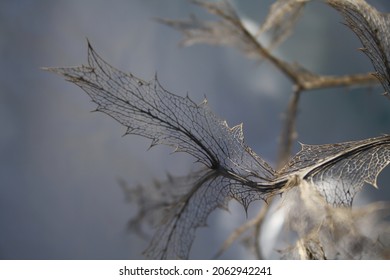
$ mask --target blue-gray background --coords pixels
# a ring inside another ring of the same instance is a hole
[[[159,146],[147,152],[149,141],[136,136],[121,137],[125,129],[104,114],[90,113],[95,107],[79,88],[54,75],[40,70],[41,66],[73,66],[86,62],[86,36],[98,51],[112,65],[146,79],[152,78],[157,71],[161,83],[170,91],[184,95],[188,92],[192,99],[200,102],[207,94],[211,108],[231,126],[243,122],[246,141],[256,152],[274,165],[277,152],[277,141],[282,123],[281,118],[290,97],[291,85],[272,65],[251,61],[235,50],[211,46],[177,47],[180,36],[177,32],[154,21],[157,17],[182,19],[195,12],[200,18],[208,17],[203,11],[185,1],[132,0],[124,1],[48,1],[0,1],[0,259],[113,259],[142,258],[141,252],[148,242],[126,232],[126,224],[136,208],[126,203],[124,195],[117,182],[121,177],[131,185],[165,178],[166,171],[176,175],[186,174],[192,165],[192,159],[182,154],[169,155],[171,149]],[[390,101],[380,95],[382,90],[379,86],[368,89],[332,89],[304,93],[300,104],[297,129],[299,142],[315,144],[362,139],[390,132]],[[288,61],[298,61],[311,70],[325,74],[339,74],[372,71],[369,60],[357,50],[361,44],[348,29],[340,23],[342,19],[335,11],[321,3],[315,2],[308,5],[294,35],[277,52]],[[191,258],[209,258],[236,225],[245,221],[245,212],[233,202],[230,213],[218,211],[210,217],[209,228],[199,230]],[[242,16],[258,22],[264,19],[270,1],[236,1],[235,5]],[[388,167],[379,178],[380,191],[369,187],[358,197],[358,203],[390,198],[390,171]],[[229,258],[252,258],[250,254],[238,244],[223,256]],[[390,11],[388,1],[368,1],[382,11]],[[271,229],[264,229],[268,236],[277,235]],[[250,208],[253,213],[260,202]],[[268,248],[267,255],[274,249]]]

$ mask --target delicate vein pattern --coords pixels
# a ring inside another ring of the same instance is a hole
[[[145,238],[147,235],[142,227],[146,224],[154,227],[164,219],[166,213],[166,209],[172,206],[184,196],[191,191],[192,187],[196,185],[197,182],[207,171],[203,169],[192,172],[185,176],[172,176],[168,173],[168,178],[164,181],[156,181],[152,184],[148,185],[138,185],[135,187],[130,187],[122,179],[120,183],[129,202],[136,205],[138,209],[137,214],[129,221],[128,226],[129,230],[133,231],[141,237]]]
[[[362,187],[364,183],[368,183],[376,187],[376,179],[379,174],[390,162],[390,135],[384,136],[358,141],[335,144],[317,145],[302,145],[302,150],[280,171],[280,175],[300,174],[300,177],[313,185],[326,200],[329,204],[337,206],[350,206],[355,195]]]
[[[163,89],[156,79],[146,82],[131,75],[122,72],[114,68],[101,59],[89,44],[88,59],[88,66],[48,69],[64,76],[70,81],[81,87],[92,99],[98,106],[96,110],[106,113],[128,128],[126,133],[137,134],[152,139],[152,145],[163,144],[175,147],[175,151],[188,152],[212,171],[199,178],[189,193],[172,203],[175,207],[159,231],[148,253],[151,257],[172,258],[187,258],[196,227],[204,225],[210,212],[217,207],[225,207],[227,202],[232,198],[236,199],[246,207],[254,199],[264,198],[275,190],[272,182],[275,172],[266,162],[259,157],[245,144],[241,125],[229,128],[226,122],[221,120],[211,112],[206,102],[197,105],[190,98],[177,96]]]
[[[364,47],[362,50],[370,59],[376,71],[375,75],[381,83],[388,95],[390,92],[390,34],[389,30],[390,22],[390,14],[381,13],[367,3],[363,0],[328,0],[329,4],[342,13],[345,19],[347,24],[356,35],[358,36]]]
[[[229,201],[233,198],[245,205],[251,202],[262,198],[261,192],[250,187],[244,185],[231,178],[220,176],[215,172],[206,172],[204,176],[197,180],[190,192],[174,203],[166,215],[164,223],[158,229],[145,253],[148,258],[155,259],[170,259],[174,258],[187,259],[193,241],[195,236],[195,229],[199,227],[207,226],[206,221],[208,216],[214,209],[218,208],[227,209]]]
[[[244,182],[252,180],[259,182],[269,182],[275,173],[270,166],[245,145],[241,124],[229,129],[226,122],[221,120],[210,111],[206,101],[199,104],[194,103],[190,98],[175,95],[162,88],[157,79],[147,82],[115,69],[100,58],[89,44],[88,61],[89,65],[71,68],[56,68],[51,71],[61,74],[84,90],[98,106],[96,110],[106,113],[128,128],[126,134],[136,134],[152,139],[152,145],[163,144],[173,146],[176,151],[189,153],[211,169],[218,169],[227,173],[234,174]]]
[[[163,219],[146,253],[151,258],[187,259],[194,238],[196,228],[206,225],[207,217],[215,208],[226,208],[229,201],[234,198],[246,208],[252,201],[266,198],[277,193],[281,193],[290,188],[309,185],[312,189],[318,191],[328,204],[339,206],[350,206],[354,196],[365,182],[376,185],[376,179],[381,170],[390,163],[390,135],[359,141],[315,146],[303,145],[301,150],[282,170],[277,173],[245,144],[241,124],[230,129],[227,124],[210,111],[206,101],[198,105],[189,98],[176,95],[162,88],[157,79],[147,82],[118,70],[107,64],[88,44],[88,65],[70,68],[50,68],[46,70],[60,74],[83,89],[98,106],[96,110],[105,113],[127,127],[126,134],[136,134],[153,140],[151,145],[164,144],[174,147],[175,151],[186,152],[205,165],[205,169],[191,175],[186,183],[182,180],[174,180],[167,184],[162,184],[162,189],[149,195],[139,196],[140,202],[145,204],[139,215],[139,219],[152,218],[150,211],[159,211],[165,208],[166,212],[159,212]]]

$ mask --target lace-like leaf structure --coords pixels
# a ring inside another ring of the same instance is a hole
[[[390,134],[378,137],[359,141],[348,142],[336,144],[314,145],[308,145],[302,144],[302,148],[280,172],[279,176],[284,177],[298,176],[300,180],[305,180],[313,185],[325,199],[327,203],[336,206],[351,206],[354,196],[362,187],[366,183],[370,184],[377,188],[377,177],[382,170],[390,163]]]
[[[389,163],[390,157],[389,146],[390,136],[386,136],[360,141],[318,146],[303,145],[301,150],[284,169],[277,173],[261,158],[245,145],[241,124],[230,128],[226,123],[211,112],[206,101],[196,105],[189,97],[182,97],[169,92],[160,85],[157,79],[147,82],[114,68],[101,59],[89,43],[88,52],[88,65],[69,68],[51,68],[45,69],[61,75],[84,90],[98,106],[96,110],[107,114],[126,127],[126,134],[137,134],[152,140],[151,146],[161,144],[172,146],[176,152],[185,152],[193,156],[207,168],[193,174],[188,182],[183,185],[181,190],[167,190],[170,206],[166,210],[163,220],[146,252],[147,257],[155,259],[187,259],[196,228],[206,225],[208,215],[217,208],[226,209],[231,198],[238,201],[246,208],[253,201],[267,198],[277,193],[281,193],[291,187],[299,185],[300,180],[305,180],[310,183],[319,191],[329,204],[340,206],[350,205],[354,195],[366,181],[376,186],[376,178],[380,171]],[[143,196],[143,198],[153,197],[149,204],[152,208],[159,209],[167,204],[161,201],[165,196]],[[148,209],[143,208],[142,216],[149,217]],[[175,183],[172,188],[181,188]]]
[[[98,106],[96,110],[105,113],[127,127],[126,134],[137,134],[152,140],[151,146],[162,144],[173,146],[176,152],[187,152],[209,168],[210,172],[200,175],[196,183],[187,194],[173,203],[176,207],[170,212],[169,218],[157,233],[154,243],[160,244],[157,250],[149,250],[148,255],[152,258],[188,258],[188,252],[185,248],[192,245],[194,228],[204,225],[207,217],[211,211],[218,207],[226,208],[229,199],[236,199],[246,207],[253,200],[263,199],[275,189],[272,182],[275,171],[249,148],[245,145],[241,125],[229,128],[226,122],[221,120],[210,111],[206,101],[197,104],[187,97],[176,96],[162,88],[157,79],[147,82],[115,69],[100,58],[89,44],[88,59],[88,66],[48,69],[64,76],[70,81],[83,89]]]
[[[223,121],[213,114],[209,108],[206,100],[199,104],[194,103],[189,97],[182,97],[171,93],[162,88],[157,79],[147,82],[114,68],[101,59],[89,44],[88,61],[88,66],[68,68],[56,68],[50,70],[66,77],[70,81],[83,89],[98,106],[96,110],[107,114],[112,117],[127,128],[126,134],[136,134],[152,140],[151,146],[162,144],[174,147],[176,152],[187,152],[211,169],[216,170],[226,176],[232,176],[243,183],[258,185],[269,182],[273,178],[274,171],[268,164],[254,153],[250,148],[245,145],[242,130],[242,125],[238,125],[231,128]]]
[[[328,0],[329,4],[340,12],[344,17],[349,28],[358,36],[364,47],[362,50],[370,59],[376,71],[375,75],[381,83],[385,90],[388,96],[390,92],[390,34],[389,30],[390,22],[390,14],[381,13],[367,3],[363,0]]]

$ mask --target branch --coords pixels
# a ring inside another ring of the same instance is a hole
[[[187,20],[181,20],[159,19],[160,22],[177,30],[183,34],[182,45],[187,46],[201,43],[205,44],[230,46],[238,49],[251,58],[258,60],[264,59],[270,62],[286,76],[290,79],[294,86],[300,88],[301,91],[333,87],[350,86],[364,86],[377,84],[378,80],[369,73],[365,74],[338,76],[319,75],[308,70],[296,63],[289,63],[277,57],[271,53],[270,48],[265,47],[257,38],[257,36],[250,31],[239,17],[232,6],[226,1],[219,1],[214,3],[199,1],[195,1],[196,4],[202,7],[212,14],[218,17],[219,21],[204,21],[197,19],[194,15]],[[289,1],[288,5],[296,8],[293,11],[293,17],[289,16],[285,19],[287,23],[291,21],[295,22],[300,13],[300,11],[306,1]],[[278,26],[283,25],[283,17],[279,10],[277,15],[279,20],[272,21],[268,19],[258,29],[271,29],[272,25]],[[291,13],[291,9],[281,9],[286,13]],[[293,6],[292,2],[298,2],[300,6]],[[283,37],[287,33],[284,30]]]

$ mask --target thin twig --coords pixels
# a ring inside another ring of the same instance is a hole
[[[254,246],[256,258],[260,260],[264,259],[264,257],[261,251],[260,240],[260,235],[263,223],[266,216],[269,211],[271,204],[273,200],[272,196],[268,201],[268,203],[263,204],[263,205],[257,216],[256,215],[257,220],[255,224],[254,225],[254,233],[253,231],[254,237]]]
[[[295,127],[298,108],[298,104],[300,99],[301,94],[301,90],[299,87],[295,87],[293,93],[292,97],[288,105],[287,110],[284,119],[284,125],[283,129],[281,133],[279,147],[278,151],[277,170],[281,168],[286,164],[290,157],[292,152],[292,146],[295,140],[297,135]]]
[[[215,253],[214,259],[216,259],[220,257],[238,238],[248,230],[253,227],[257,227],[259,232],[261,229],[261,225],[268,211],[269,206],[271,205],[272,199],[271,197],[263,206],[255,218],[252,219],[243,224],[232,232],[229,236],[224,242],[216,254]],[[259,259],[263,259],[262,255],[260,251],[260,247],[258,243],[254,243],[257,245],[255,251],[256,255]],[[258,235],[257,233],[256,236]]]
[[[339,76],[331,76],[317,75],[297,64],[291,64],[275,56],[254,37],[250,31],[248,31],[241,21],[233,20],[232,22],[241,29],[242,33],[258,53],[260,58],[268,60],[287,77],[292,81],[292,83],[303,91],[325,88],[358,85],[362,86],[375,84],[379,83],[378,79],[371,73]]]
[[[281,132],[278,152],[277,167],[278,170],[286,164],[291,155],[293,143],[296,137],[296,123],[299,100],[302,92],[312,90],[334,87],[357,86],[364,86],[378,84],[378,79],[370,73],[353,75],[335,76],[318,75],[306,69],[298,64],[292,64],[281,59],[272,54],[270,50],[262,45],[262,44],[245,26],[233,9],[227,2],[225,6],[220,6],[210,3],[202,1],[193,1],[225,21],[226,26],[233,26],[236,28],[223,30],[225,35],[227,30],[229,36],[237,37],[236,40],[227,41],[233,46],[237,47],[247,54],[254,54],[256,58],[264,59],[270,62],[290,80],[294,86],[294,90],[287,108],[285,115],[283,128]],[[236,229],[225,241],[215,256],[215,258],[219,257],[226,249],[244,233],[249,229],[253,228],[252,242],[255,248],[255,253],[258,259],[262,259],[263,257],[260,249],[259,238],[264,219],[269,211],[272,200],[268,200],[268,204],[264,205],[255,218],[248,221]],[[200,34],[204,35],[207,30],[210,30],[210,34],[206,34],[211,38],[215,38],[216,29],[211,29],[204,28],[204,26],[198,27],[199,33],[185,32],[189,25],[185,25],[181,22],[163,20],[162,22],[178,29],[186,34],[187,40],[196,38],[196,34]],[[201,38],[200,42],[213,44],[220,43],[214,40],[207,41]],[[238,42],[247,44],[247,48],[241,48],[243,44],[236,44],[233,42]],[[220,44],[227,44],[223,39]],[[197,29],[196,24],[193,29]],[[197,41],[195,39],[191,44]]]
[[[292,146],[294,141],[296,137],[296,131],[295,127],[299,102],[301,94],[301,88],[295,85],[292,97],[288,105],[287,112],[285,118],[285,123],[281,133],[280,141],[279,146],[279,151],[277,165],[277,169],[279,169],[285,165],[290,157],[292,150]],[[254,228],[253,237],[256,257],[259,259],[263,259],[264,258],[261,252],[260,245],[260,235],[265,216],[266,216],[270,208],[271,202],[272,204],[272,199],[270,199],[269,203],[263,205],[263,206],[259,213],[256,217],[256,221],[253,226]]]
[[[253,45],[260,57],[269,61],[286,76],[291,80],[294,85],[294,89],[292,97],[289,103],[285,117],[285,123],[280,138],[279,150],[277,164],[277,169],[283,167],[287,162],[291,155],[292,150],[292,146],[297,134],[295,128],[299,101],[302,92],[305,91],[324,88],[359,85],[368,85],[377,84],[378,80],[371,74],[363,74],[338,76],[327,76],[317,75],[309,71],[298,65],[292,65],[276,57],[255,38],[245,27],[240,20],[232,22],[237,26],[239,26],[247,40]],[[250,227],[254,226],[253,239],[257,259],[263,259],[260,247],[259,238],[264,219],[269,210],[272,200],[270,203],[264,205],[257,216],[253,219],[244,224],[231,234],[225,242],[217,254],[218,257],[225,250]]]
[[[302,82],[303,86],[302,90],[308,91],[309,90],[321,89],[328,88],[337,87],[360,86],[369,86],[374,85],[379,83],[378,79],[371,72],[366,74],[356,74],[352,75],[334,76],[327,76],[321,75],[311,79],[306,79]]]

